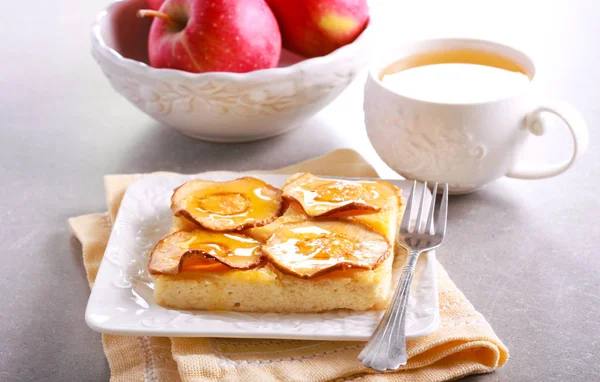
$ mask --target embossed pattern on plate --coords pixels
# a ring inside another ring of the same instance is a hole
[[[144,178],[131,185],[125,194],[108,243],[86,310],[86,321],[91,328],[99,332],[126,335],[170,336],[179,337],[221,337],[332,340],[367,340],[374,330],[383,312],[375,311],[360,312],[341,310],[319,313],[299,313],[295,314],[198,311],[182,311],[163,308],[155,304],[153,297],[153,281],[147,270],[148,255],[157,241],[169,231],[172,220],[172,215],[169,207],[172,190],[186,181],[201,177],[197,175],[170,175]],[[410,297],[407,318],[407,338],[415,338],[429,334],[439,326],[438,294],[435,273],[435,253],[431,252],[419,259]],[[220,181],[232,179],[249,174],[215,172],[201,175],[203,179]],[[288,175],[253,174],[273,185],[281,187]],[[412,182],[400,180],[389,180],[407,192]]]

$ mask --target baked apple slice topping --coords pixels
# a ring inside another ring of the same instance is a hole
[[[387,196],[396,194],[391,184],[381,181],[366,182],[364,181],[358,182],[343,180],[325,179],[319,178],[309,173],[306,173],[296,177],[285,185],[283,189],[283,197],[286,202],[298,202],[310,218],[350,216],[375,213],[380,211],[384,207]]]
[[[390,254],[391,247],[385,237],[362,224],[336,221],[307,221],[298,223],[285,224],[274,233],[263,247],[263,251],[273,265],[283,273],[303,278],[311,278],[338,269],[373,269]]]
[[[235,233],[225,233],[211,232],[200,229],[192,231],[180,231],[169,235],[159,241],[150,255],[149,270],[151,274],[161,274],[174,275],[186,270],[212,269],[221,264],[233,269],[250,269],[262,264],[266,260],[261,249],[261,243],[247,236]]]
[[[262,226],[271,222],[280,215],[282,208],[282,191],[260,180],[252,177],[244,177],[232,181],[220,182],[201,180],[189,181],[176,189],[172,197],[171,209],[176,216],[182,216],[201,227],[214,231],[228,231],[241,230],[246,228]]]

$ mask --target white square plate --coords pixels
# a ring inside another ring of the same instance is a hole
[[[153,280],[147,270],[147,258],[157,241],[169,232],[172,222],[170,203],[172,190],[186,181],[201,177],[197,175],[169,175],[144,178],[131,185],[127,190],[121,204],[88,304],[85,317],[89,326],[98,332],[125,335],[188,337],[220,337],[331,340],[367,340],[375,329],[383,313],[378,311],[361,312],[342,310],[319,313],[250,313],[215,311],[183,311],[164,308],[155,304],[153,297]],[[438,294],[435,273],[435,252],[429,252],[419,258],[412,285],[406,321],[408,338],[413,338],[424,336],[436,330],[439,325]],[[202,174],[203,179],[219,181],[229,180],[246,175],[256,176],[275,186],[281,187],[288,175],[230,173],[226,172]],[[412,182],[400,180],[388,180],[401,188],[407,196]]]

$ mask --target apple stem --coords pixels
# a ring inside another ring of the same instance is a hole
[[[151,17],[157,17],[162,19],[166,21],[168,25],[174,28],[180,29],[184,26],[180,22],[171,16],[163,12],[153,10],[144,9],[138,10],[137,15],[138,18]]]

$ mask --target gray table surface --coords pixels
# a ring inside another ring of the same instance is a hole
[[[101,347],[100,335],[87,328],[83,318],[89,292],[83,269],[80,245],[71,235],[66,223],[67,217],[105,210],[102,176],[109,173],[127,173],[166,170],[189,173],[221,169],[233,170],[272,169],[317,156],[339,147],[355,148],[385,176],[395,175],[379,159],[367,141],[361,114],[361,77],[331,106],[290,134],[259,142],[243,144],[214,144],[191,140],[151,120],[114,93],[89,55],[88,33],[90,22],[106,1],[66,1],[0,2],[0,33],[3,37],[0,72],[0,252],[4,271],[0,284],[0,380],[100,381],[109,379],[108,366]],[[492,374],[469,378],[484,381],[584,381],[600,379],[600,315],[599,286],[600,202],[597,193],[600,186],[600,68],[597,61],[600,45],[599,2],[579,1],[487,3],[492,10],[474,9],[483,15],[455,25],[471,25],[473,30],[487,29],[492,34],[512,33],[513,39],[527,39],[543,58],[546,75],[540,84],[547,96],[567,98],[581,110],[590,125],[591,143],[586,156],[569,172],[556,178],[537,181],[499,180],[474,194],[451,199],[448,239],[437,255],[447,271],[510,349],[511,359],[505,367]],[[534,156],[552,160],[568,154],[569,145],[559,131],[551,137],[540,138]],[[416,31],[418,20],[427,20],[429,4],[415,6],[404,13],[404,34]],[[456,1],[456,15],[477,5]],[[431,31],[445,17],[434,20],[421,29]],[[496,14],[502,10],[516,20]]]

